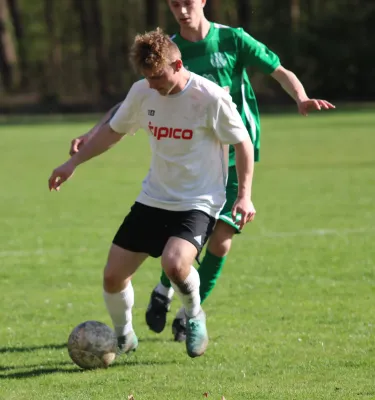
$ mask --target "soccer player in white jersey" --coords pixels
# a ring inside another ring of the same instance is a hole
[[[240,214],[239,227],[243,226],[254,218],[255,212],[251,199],[252,178],[254,161],[254,149],[247,131],[229,94],[216,84],[185,69],[181,60],[181,54],[176,44],[160,30],[136,36],[131,52],[131,60],[137,71],[146,77],[133,85],[124,101],[109,123],[103,125],[87,144],[67,161],[53,171],[49,181],[49,190],[59,190],[62,183],[72,176],[77,166],[102,153],[121,140],[125,134],[133,134],[141,128],[148,132],[152,153],[151,166],[140,193],[113,239],[103,277],[104,299],[116,332],[120,349],[126,353],[135,349],[139,344],[132,325],[132,309],[134,302],[134,292],[130,278],[147,257],[161,257],[161,264],[185,308],[187,324],[186,329],[186,347],[189,357],[197,357],[205,352],[208,342],[205,313],[201,308],[199,290],[199,274],[192,265],[213,229],[225,201],[225,187],[227,176],[226,145],[231,144],[235,147],[239,182],[238,196],[233,208],[233,216]]]
[[[282,66],[277,55],[242,29],[225,26],[208,21],[203,13],[206,0],[168,0],[169,6],[180,28],[178,33],[171,37],[181,50],[183,63],[189,70],[212,80],[229,91],[254,143],[255,161],[259,161],[260,151],[260,121],[257,103],[246,69],[251,67],[274,78],[296,103],[298,112],[306,116],[310,111],[334,108],[329,102],[319,99],[310,99],[296,75]],[[236,161],[232,145],[230,147],[228,178],[226,192],[226,203],[221,211],[219,219],[209,240],[198,270],[201,282],[200,291],[202,304],[209,295],[215,286],[225,264],[234,236],[240,232],[239,226],[232,221],[231,214],[232,206],[237,196],[237,184]],[[160,333],[165,327],[167,314],[173,294],[173,289],[169,280],[163,271],[159,282],[153,290],[146,313],[146,321],[151,330]],[[86,134],[74,139],[71,144],[70,154],[73,154],[90,139],[116,108],[116,105],[97,125]],[[178,311],[172,324],[172,329],[175,340],[180,341],[185,340],[186,323],[183,308]]]

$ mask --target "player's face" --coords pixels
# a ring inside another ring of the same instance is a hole
[[[172,65],[169,65],[157,71],[148,70],[144,70],[143,74],[145,78],[148,82],[151,89],[157,90],[160,95],[165,96],[173,93],[173,90],[176,86],[178,82],[178,75]]]
[[[206,0],[168,0],[169,6],[176,20],[181,27],[195,28],[198,27],[200,22],[204,16],[203,10]]]

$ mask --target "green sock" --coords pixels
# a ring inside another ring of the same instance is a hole
[[[169,279],[165,273],[163,269],[162,271],[162,275],[161,273],[160,281],[164,287],[165,286],[167,288],[171,288],[171,283]]]
[[[220,275],[226,259],[226,256],[222,257],[218,257],[214,255],[207,250],[199,268],[198,267],[198,271],[200,278],[200,290],[201,304],[207,298],[216,284],[216,282]]]

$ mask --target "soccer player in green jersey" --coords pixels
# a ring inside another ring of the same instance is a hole
[[[246,71],[246,67],[254,67],[264,73],[269,74],[279,82],[284,89],[296,102],[300,113],[306,116],[308,111],[333,108],[334,106],[323,100],[309,99],[301,83],[293,73],[282,67],[278,56],[252,37],[241,28],[232,28],[208,21],[204,14],[205,0],[168,0],[169,6],[181,30],[171,37],[180,49],[185,65],[188,69],[213,81],[229,91],[247,128],[253,142],[255,151],[255,160],[259,162],[260,138],[260,123],[257,102]],[[239,233],[238,225],[232,220],[231,208],[236,198],[238,185],[235,164],[234,149],[230,146],[229,159],[229,170],[226,194],[227,201],[208,243],[206,252],[198,270],[201,279],[200,288],[201,303],[206,299],[214,287],[226,260],[234,234]],[[160,332],[164,329],[166,317],[173,291],[166,275],[163,272],[160,282],[152,293],[146,316],[147,323],[152,331]],[[176,341],[185,340],[185,315],[182,307],[173,322],[172,329]]]
[[[259,162],[260,140],[260,123],[257,102],[246,71],[246,67],[254,67],[277,80],[285,91],[295,100],[299,113],[306,116],[309,111],[335,108],[326,100],[310,99],[307,95],[303,86],[294,73],[283,67],[277,55],[251,36],[241,28],[232,28],[208,21],[203,13],[206,0],[168,0],[169,6],[180,27],[179,33],[171,36],[180,49],[184,64],[188,69],[213,81],[230,92],[254,144],[255,160]],[[234,235],[240,232],[237,224],[232,220],[231,209],[237,195],[238,182],[235,166],[234,150],[230,147],[229,156],[229,169],[226,196],[227,200],[207,245],[207,249],[199,267],[201,303],[205,300],[213,289],[225,263]],[[153,290],[146,314],[146,321],[151,330],[158,333],[162,332],[166,323],[166,317],[174,292],[166,275],[162,273],[159,284]],[[180,308],[173,322],[172,331],[176,341],[184,341],[186,336],[185,317],[184,309]],[[72,141],[71,154],[77,152],[80,146],[86,142],[117,108],[115,105],[90,132]]]

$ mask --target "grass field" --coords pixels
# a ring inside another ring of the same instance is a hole
[[[132,394],[136,400],[188,400],[203,399],[206,392],[211,400],[268,399],[328,400],[337,399],[375,399],[375,112],[336,112],[312,115],[308,118],[286,115],[267,115],[263,117],[262,160],[256,169],[253,200],[257,209],[257,218],[235,241],[225,269],[217,287],[205,304],[210,338],[209,349],[203,357],[192,360],[186,355],[184,345],[173,343],[170,328],[173,314],[180,304],[175,299],[167,328],[161,335],[154,334],[145,327],[144,314],[150,291],[159,278],[159,260],[148,260],[134,279],[135,295],[134,324],[140,339],[139,350],[133,355],[119,359],[109,370],[81,371],[70,361],[65,344],[71,329],[83,320],[96,319],[110,324],[102,299],[101,276],[109,245],[115,231],[139,190],[141,180],[147,172],[150,153],[146,138],[141,135],[129,138],[103,156],[81,167],[60,193],[48,193],[47,180],[53,168],[66,159],[70,139],[88,129],[95,121],[0,125],[1,164],[0,253],[1,304],[0,315],[0,400],[40,400],[126,399]]]

